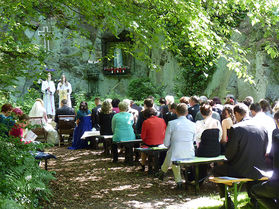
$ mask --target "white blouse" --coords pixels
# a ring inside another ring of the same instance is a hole
[[[221,140],[222,134],[222,129],[221,125],[219,121],[213,118],[211,117],[213,116],[209,116],[203,120],[197,121],[196,124],[196,143],[198,146],[201,141],[201,137],[204,130],[209,129],[219,129],[219,141]]]

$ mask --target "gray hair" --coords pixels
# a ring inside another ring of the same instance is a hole
[[[128,105],[127,103],[122,101],[123,102],[120,102],[118,106],[120,111],[127,111],[129,106]]]

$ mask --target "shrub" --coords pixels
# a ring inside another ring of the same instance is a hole
[[[37,90],[33,88],[30,88],[26,94],[21,98],[18,99],[17,102],[16,106],[19,106],[24,113],[28,114],[30,111],[37,98],[41,98],[41,93]]]
[[[3,133],[6,131],[2,127],[0,130],[1,133],[0,138],[0,177],[1,175],[0,183],[0,208],[39,208],[39,200],[45,200],[47,201],[51,193],[48,187],[48,182],[54,178],[51,173],[39,168],[38,162],[31,153],[36,151],[38,149],[43,149],[45,145],[41,144],[37,145],[31,143],[29,144],[24,144],[20,142],[19,138],[9,137]]]
[[[95,106],[94,101],[94,97],[90,96],[84,91],[81,91],[77,92],[72,94],[72,95],[74,99],[75,106],[72,107],[75,109],[76,113],[79,109],[80,102],[85,101],[88,103],[88,109],[90,110]]]
[[[133,80],[129,83],[128,90],[128,96],[134,100],[142,100],[151,95],[155,97],[159,97],[162,96],[163,92],[164,92],[165,86],[161,85],[162,86],[156,86],[151,82],[149,78],[145,77],[147,78],[138,78]]]

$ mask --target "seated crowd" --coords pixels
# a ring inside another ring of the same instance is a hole
[[[175,161],[196,156],[203,157],[214,157],[224,154],[227,160],[223,163],[214,167],[213,172],[215,176],[245,177],[255,179],[261,178],[262,174],[259,170],[274,169],[274,174],[270,181],[259,184],[252,182],[247,184],[247,190],[252,203],[256,208],[258,203],[266,208],[278,208],[278,179],[278,143],[279,105],[275,104],[273,112],[268,101],[263,99],[254,104],[252,96],[246,97],[244,101],[238,103],[232,94],[227,96],[224,106],[218,97],[209,100],[204,96],[181,97],[179,105],[175,103],[173,95],[160,99],[160,106],[155,105],[153,96],[145,98],[143,109],[127,99],[121,101],[117,99],[106,99],[103,103],[99,98],[95,98],[95,107],[90,111],[86,102],[82,101],[76,115],[77,125],[73,134],[73,142],[70,149],[86,148],[88,144],[80,138],[84,131],[93,129],[99,131],[101,135],[113,135],[112,139],[114,142],[134,140],[138,137],[142,139],[143,147],[154,147],[164,144],[168,149],[167,154],[162,164],[158,177],[163,180],[168,168],[171,167],[179,190],[182,186],[182,180],[179,166],[171,163]],[[56,144],[58,136],[56,130],[47,122],[46,113],[41,100],[37,99],[29,114],[30,117],[39,116],[43,118],[43,126],[48,133],[47,141]],[[24,128],[24,126],[10,115],[13,110],[12,105],[6,104],[2,106],[0,117],[0,124],[5,124],[12,135],[12,129]],[[72,108],[67,107],[67,101],[62,101],[62,107],[58,109],[56,113],[55,122],[58,123],[58,115],[71,115],[75,114]],[[208,173],[208,166],[200,166],[200,181],[202,182]],[[118,145],[112,144],[113,161],[116,162],[118,158]],[[142,153],[141,160],[142,171],[144,171],[146,163],[146,155]],[[220,184],[220,195],[224,197],[224,189]],[[19,136],[23,137],[20,131]]]

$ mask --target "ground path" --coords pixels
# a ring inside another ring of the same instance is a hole
[[[49,160],[49,170],[55,172],[56,181],[51,182],[51,188],[53,192],[53,197],[51,198],[50,203],[44,204],[44,208],[54,208],[61,209],[70,208],[74,209],[85,208],[174,208],[215,208],[223,203],[216,198],[217,194],[217,186],[210,182],[206,182],[201,189],[200,196],[194,196],[194,187],[188,187],[188,190],[179,191],[175,190],[175,183],[170,169],[167,178],[163,182],[152,176],[148,176],[146,172],[139,171],[139,165],[135,166],[128,166],[123,163],[124,158],[120,156],[120,162],[115,164],[111,162],[111,158],[105,157],[101,150],[68,150],[66,145],[60,147],[56,146],[45,150],[57,156],[57,160]]]

